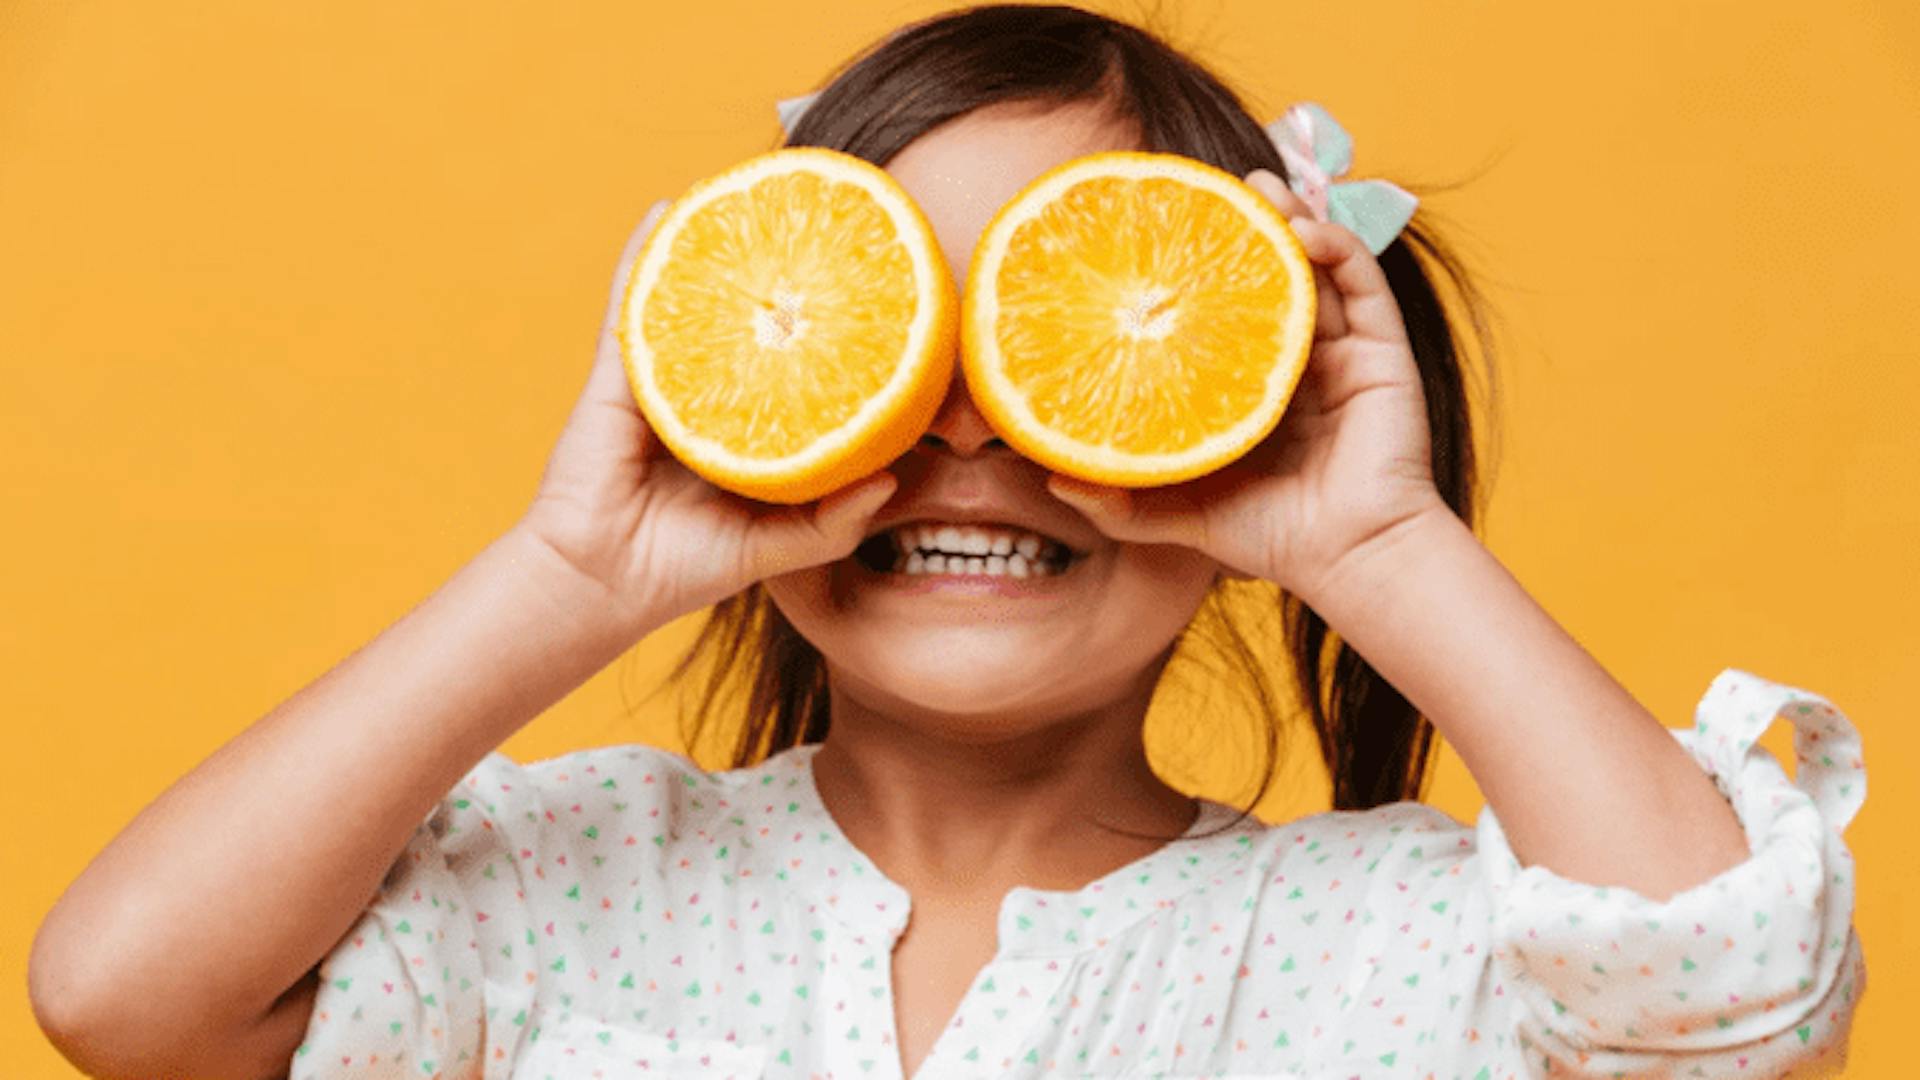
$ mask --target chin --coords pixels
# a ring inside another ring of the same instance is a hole
[[[998,625],[979,624],[892,632],[848,652],[844,663],[827,653],[829,671],[836,684],[882,708],[892,705],[945,715],[1018,713],[1032,720],[1036,711],[1067,708],[1074,688],[1061,682],[1061,659],[1048,654],[1045,642]]]

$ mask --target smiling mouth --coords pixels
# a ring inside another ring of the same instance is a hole
[[[1085,555],[1050,537],[1012,526],[984,523],[958,524],[924,521],[903,524],[871,536],[856,549],[853,559],[873,572],[918,576],[1037,578],[1059,576],[1084,559]]]

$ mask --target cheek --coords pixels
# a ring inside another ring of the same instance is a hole
[[[1178,546],[1120,544],[1105,605],[1106,611],[1100,635],[1107,646],[1133,653],[1150,644],[1146,655],[1156,655],[1187,626],[1219,573],[1219,564],[1200,553]]]

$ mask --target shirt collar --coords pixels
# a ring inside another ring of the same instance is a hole
[[[765,846],[756,848],[757,871],[782,881],[782,892],[811,911],[821,912],[849,929],[859,941],[870,935],[890,941],[905,929],[911,900],[905,889],[885,877],[871,861],[850,842],[826,810],[813,781],[811,760],[822,744],[814,743],[786,748],[746,771],[749,789],[741,794],[750,801],[749,819],[762,818],[768,830]]]
[[[1001,906],[997,931],[1003,956],[1058,956],[1098,949],[1140,922],[1170,907],[1187,894],[1246,872],[1254,834],[1266,827],[1252,816],[1218,835],[1195,837],[1232,821],[1238,810],[1202,797],[1199,815],[1183,836],[1073,892],[1019,887],[1009,890]],[[812,761],[822,744],[813,742],[784,749],[750,771],[754,812],[771,818],[762,862],[775,877],[797,889],[796,899],[828,915],[860,937],[871,935],[891,942],[906,928],[911,898],[848,839],[826,809],[813,780]]]

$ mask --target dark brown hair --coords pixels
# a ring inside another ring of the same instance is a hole
[[[990,5],[955,11],[908,26],[856,56],[834,75],[789,134],[784,145],[831,147],[883,166],[910,142],[947,120],[991,104],[1099,102],[1138,127],[1142,149],[1186,155],[1241,176],[1259,167],[1288,176],[1276,149],[1237,95],[1207,70],[1146,29],[1068,6]],[[1432,759],[1435,733],[1429,722],[1300,600],[1269,586],[1265,614],[1278,616],[1295,688],[1310,715],[1337,809],[1359,809],[1422,796]],[[733,767],[746,767],[781,749],[825,739],[831,717],[825,662],[756,585],[717,605],[671,676],[675,685],[705,667],[704,691],[693,713],[689,745],[731,692],[746,690],[746,721],[732,748]],[[1435,241],[1425,209],[1379,257],[1406,323],[1426,399],[1435,483],[1446,504],[1471,527],[1479,501],[1464,349],[1471,342],[1486,355],[1490,336],[1484,305],[1457,258]],[[1266,723],[1260,786],[1242,816],[1269,790],[1288,713],[1269,682],[1259,643],[1272,637],[1245,623],[1244,584],[1222,580],[1210,593],[1176,646],[1194,645],[1225,661]],[[1451,326],[1434,282],[1450,284],[1472,342]]]

